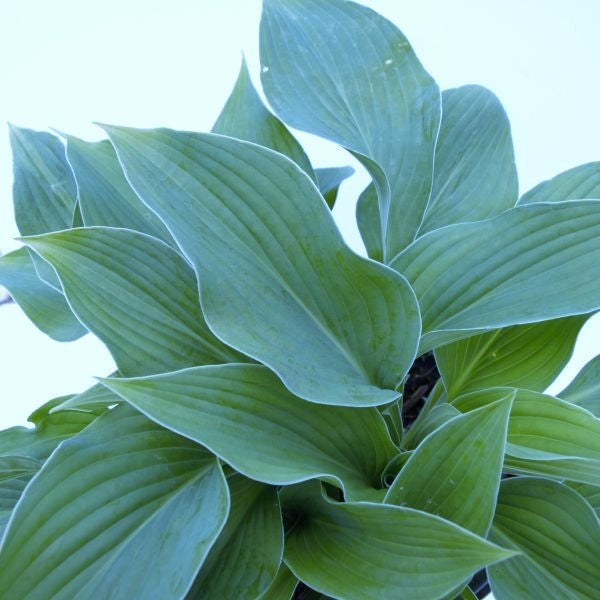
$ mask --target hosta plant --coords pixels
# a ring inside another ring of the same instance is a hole
[[[440,91],[399,29],[371,10],[344,0],[265,0],[260,29],[261,85],[272,112],[262,103],[245,65],[211,133],[102,125],[108,138],[96,143],[12,127],[15,214],[24,247],[0,258],[0,281],[42,332],[66,342],[90,332],[106,344],[118,368],[87,391],[49,401],[31,415],[32,428],[14,427],[0,433],[0,596],[7,599],[188,598],[287,600],[291,598],[394,599],[475,598],[492,590],[497,600],[554,598],[593,599],[600,595],[600,363],[593,360],[559,397],[543,393],[568,361],[581,326],[600,306],[600,198],[600,163],[586,163],[519,195],[509,123],[500,103],[488,89],[473,85]],[[358,256],[345,245],[331,213],[340,183],[353,172],[351,168],[315,168],[287,125],[338,143],[361,163],[373,179],[357,202],[357,219],[369,258]]]

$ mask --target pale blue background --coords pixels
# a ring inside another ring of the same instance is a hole
[[[257,75],[257,37],[260,0],[142,0],[0,0],[0,249],[4,252],[16,247],[11,202],[11,165],[5,121],[37,129],[50,126],[91,140],[102,135],[90,122],[98,121],[144,127],[161,126],[197,130],[209,130],[236,79],[242,51],[246,53],[253,76]],[[511,119],[522,192],[539,181],[577,164],[600,159],[600,79],[598,75],[600,52],[600,3],[596,0],[454,0],[450,3],[439,0],[364,1],[396,23],[410,39],[423,63],[444,89],[472,82],[486,85],[500,97]],[[101,344],[90,335],[72,344],[58,344],[37,331],[15,306],[1,306],[0,311],[0,428],[22,422],[33,409],[53,396],[78,391],[92,383],[91,375],[104,375],[112,370],[112,360]],[[353,220],[354,200],[367,179],[360,173],[345,189],[334,213],[349,244],[358,251],[362,248]],[[582,364],[600,352],[600,328],[596,319],[579,341],[575,358],[562,380],[567,380]],[[301,135],[316,165],[348,164],[351,158],[326,143]]]

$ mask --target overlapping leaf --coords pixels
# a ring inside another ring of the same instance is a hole
[[[354,3],[337,0],[270,0],[264,3],[260,33],[260,48],[263,86],[267,98],[277,114],[289,125],[337,142],[353,153],[368,169],[378,189],[383,256],[387,261],[413,240],[421,222],[431,190],[433,155],[440,119],[441,107],[439,88],[421,65],[403,34],[391,23],[370,9]]]
[[[254,479],[273,484],[289,484],[315,477],[323,477],[337,484],[342,483],[349,498],[382,497],[380,478],[385,465],[398,451],[391,441],[382,417],[375,408],[360,409],[311,404],[291,394],[267,368],[256,365],[222,365],[187,369],[173,373],[132,379],[103,379],[103,383],[157,422],[206,446],[240,472]]]
[[[498,600],[552,598],[588,600],[597,596],[600,567],[597,559],[600,554],[600,522],[588,504],[576,493],[560,483],[544,479],[526,477],[509,479],[502,482],[490,538],[497,543],[519,550],[522,554],[502,563],[488,567],[488,571],[494,596]]]
[[[396,257],[391,265],[406,276],[416,292],[421,308],[423,330],[420,351],[424,352],[434,347],[469,336],[478,331],[592,312],[600,306],[600,199],[532,204],[517,207],[489,220],[448,226],[425,235]]]
[[[107,140],[92,143],[67,135],[66,151],[68,160],[73,169],[77,187],[79,206],[84,226],[107,226],[133,229],[161,239],[170,245],[174,245],[172,238],[163,223],[148,207],[143,204],[128,184],[111,143]]]
[[[282,559],[283,549],[283,529],[279,502],[276,488],[253,481],[238,474],[232,474],[227,477],[231,501],[229,516],[226,525],[205,560],[192,588],[185,597],[189,600],[196,598],[222,600],[228,598],[256,598],[262,594],[274,579]]]
[[[50,409],[50,413],[70,409],[89,411],[105,410],[111,406],[120,402],[121,398],[109,390],[104,386],[100,384],[97,384],[78,394],[72,395],[59,404]],[[116,373],[111,374],[116,376]]]
[[[366,598],[376,600],[397,597],[409,597],[418,600],[438,598],[451,591],[479,568],[511,556],[509,552],[444,519],[414,509],[381,504],[361,503],[336,504],[322,497],[316,481],[283,489],[281,497],[283,508],[290,521],[294,520],[294,525],[286,534],[284,559],[295,575],[314,589],[337,598],[362,600]]]
[[[557,394],[560,398],[572,403],[580,406],[593,413],[595,416],[600,417],[600,356],[597,356],[585,365],[568,386],[561,392]]]
[[[213,335],[204,320],[199,306],[197,284],[193,271],[185,260],[170,247],[158,239],[131,230],[102,227],[91,227],[26,238],[26,243],[31,246],[55,267],[60,276],[69,303],[80,320],[106,344],[121,372],[126,375],[136,375],[166,371],[187,366],[246,360],[243,356],[225,345]]]
[[[93,422],[97,418],[98,413],[75,410],[64,410],[52,414],[48,412],[52,407],[66,400],[68,397],[61,397],[49,403],[29,416],[28,420],[36,426],[32,428],[17,426],[0,431],[0,456],[21,456],[43,461],[53,452],[60,442],[73,436]]]
[[[32,474],[17,477],[11,478],[0,481],[0,540],[1,540],[12,512],[23,492]]]
[[[22,309],[35,326],[55,340],[60,341],[73,341],[88,332],[72,313],[62,293],[44,282],[38,276],[27,248],[21,248],[0,257],[0,284],[8,290],[15,301]]]
[[[57,137],[48,133],[10,126],[10,138],[13,156],[13,197],[17,227],[22,235],[31,235],[65,229],[71,227],[75,206],[77,201],[75,180],[66,159],[64,145]]]
[[[399,396],[395,390],[412,362],[419,333],[418,307],[410,286],[391,270],[356,256],[345,246],[329,210],[309,178],[284,156],[256,145],[221,136],[160,130],[143,131],[124,128],[107,127],[130,182],[143,200],[165,221],[180,247],[195,266],[200,283],[202,310],[212,330],[223,340],[272,368],[292,392],[306,399],[320,403],[362,406],[387,403]]]
[[[301,146],[281,121],[267,110],[252,84],[245,60],[243,60],[235,86],[212,129],[213,133],[226,135],[261,145],[286,155],[315,181],[315,174],[309,160]]]
[[[330,209],[334,208],[340,186],[342,182],[354,173],[353,167],[327,167],[325,168],[319,168],[315,170],[316,181],[320,191]]]
[[[62,444],[32,481],[17,506],[6,531],[0,555],[0,587],[6,597],[32,599],[90,597],[109,594],[113,598],[181,596],[185,593],[226,520],[229,505],[226,484],[217,460],[199,446],[160,427],[127,406],[121,406],[109,412],[82,434]]]
[[[436,363],[443,379],[449,398],[476,390],[499,386],[519,387],[536,391],[544,391],[558,375],[571,357],[577,336],[588,316],[583,315],[531,324],[512,326],[477,335],[435,349]]]
[[[594,510],[600,519],[600,486],[594,486],[584,483],[565,481],[564,483],[569,487],[579,493],[590,505]]]
[[[557,175],[553,178],[539,184],[527,192],[519,199],[518,204],[527,204],[541,202],[558,202],[569,199],[600,199],[600,162],[592,162],[575,167]]]
[[[537,474],[558,479],[568,479],[593,485],[600,485],[600,420],[584,409],[554,397],[527,390],[517,390],[509,422],[505,462],[505,470],[515,473]],[[461,411],[467,411],[487,404],[505,395],[508,388],[497,388],[490,390],[478,391],[460,397],[451,403]]]
[[[291,600],[298,583],[298,580],[283,562],[280,566],[276,576],[271,584],[259,598],[259,600]]]
[[[482,220],[499,214],[515,205],[518,197],[518,181],[508,117],[496,96],[486,88],[476,85],[468,85],[442,92],[442,119],[435,149],[433,186],[425,214],[419,229],[420,235],[450,224]]]
[[[385,498],[386,503],[410,507],[440,516],[482,536],[487,534],[494,512],[503,462],[509,414],[514,395],[513,391],[505,398],[452,419],[436,430],[417,447],[394,481]]]

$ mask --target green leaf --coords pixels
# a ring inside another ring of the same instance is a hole
[[[564,481],[565,485],[579,493],[591,506],[600,518],[600,486],[593,486],[588,484],[569,481]]]
[[[65,229],[71,227],[76,200],[76,187],[74,178],[65,156],[65,148],[60,139],[48,133],[35,131],[10,125],[10,139],[13,155],[13,195],[16,223],[21,235],[31,235]]]
[[[487,534],[493,518],[503,462],[509,416],[514,392],[498,401],[450,420],[432,433],[417,447],[391,486],[385,498],[386,503],[410,507],[440,516],[482,536]]]
[[[512,326],[477,335],[435,349],[436,363],[444,382],[450,400],[462,393],[498,386],[520,387],[536,391],[544,391],[555,379],[570,359],[577,336],[588,315],[583,315],[531,324]]]
[[[61,445],[31,482],[16,508],[6,532],[0,556],[0,587],[6,597],[35,599],[86,597],[106,597],[128,599],[133,596],[163,598],[180,597],[185,593],[226,520],[229,505],[226,483],[217,460],[199,446],[158,426],[127,406],[122,406],[108,412],[86,431]]]
[[[130,379],[102,379],[102,383],[160,424],[207,447],[241,473],[251,478],[275,485],[288,484],[322,476],[336,484],[342,484],[350,497],[381,496],[380,476],[386,464],[398,451],[391,441],[382,417],[375,408],[356,409],[311,404],[291,394],[271,371],[260,365],[223,365],[192,368],[168,374]]]
[[[557,394],[560,398],[574,404],[578,405],[594,414],[595,416],[600,417],[600,356],[597,356],[586,364],[567,387],[561,392]]]
[[[37,274],[30,255],[26,248],[21,248],[0,257],[0,284],[7,289],[15,301],[22,309],[35,326],[53,339],[60,341],[71,341],[79,338],[87,332],[71,311],[62,293],[40,280]]]
[[[600,573],[600,522],[590,507],[579,495],[562,484],[548,480],[527,477],[509,479],[502,482],[494,521],[490,536],[494,542],[520,550],[523,554],[500,564],[487,567],[494,597],[498,600],[553,598],[588,600],[597,596]]]
[[[267,110],[252,83],[245,60],[243,60],[236,83],[224,107],[212,129],[213,133],[225,135],[261,145],[286,155],[315,181],[315,176],[310,161],[299,143],[280,120]]]
[[[20,426],[13,427],[0,431],[0,456],[21,456],[43,461],[52,453],[59,443],[80,432],[97,418],[97,414],[76,410],[66,410],[37,417],[35,413],[29,417],[29,421],[35,423],[35,427],[31,428]],[[61,402],[66,399],[62,397],[57,401]]]
[[[600,199],[600,162],[593,162],[578,166],[561,173],[553,178],[539,184],[527,192],[519,199],[518,204],[527,204],[541,202],[555,202],[572,199]]]
[[[432,192],[419,232],[419,236],[449,224],[482,220],[499,214],[515,206],[518,196],[518,181],[509,121],[501,103],[494,94],[485,88],[477,85],[467,85],[458,88],[446,90],[442,93],[442,119],[435,150]]]
[[[338,193],[339,187],[343,181],[351,176],[355,172],[352,167],[347,166],[345,167],[329,167],[316,169],[315,172],[318,188],[330,209],[333,209]]]
[[[40,461],[26,456],[4,456],[0,458],[0,482],[2,482],[10,479],[23,477],[28,475],[31,476],[37,472],[41,467],[42,465]]]
[[[226,525],[206,558],[193,586],[186,596],[188,600],[196,598],[221,600],[229,598],[256,598],[265,591],[276,575],[283,555],[283,528],[278,496],[276,488],[258,483],[236,473],[227,477],[231,501],[229,516]]]
[[[24,241],[52,264],[59,274],[69,302],[74,312],[83,323],[106,344],[121,372],[125,375],[138,375],[175,369],[193,365],[243,361],[244,357],[224,344],[213,335],[203,319],[198,300],[197,283],[192,269],[182,257],[162,241],[132,230],[101,227],[91,227],[28,238]]]
[[[50,413],[58,412],[64,410],[73,410],[95,411],[99,410],[104,411],[112,405],[122,402],[121,398],[100,384],[96,384],[78,394],[71,396],[59,404],[50,409]],[[115,376],[118,373],[114,373],[109,376]]]
[[[298,583],[298,580],[283,562],[280,566],[276,576],[270,585],[259,598],[259,600],[291,600]]]
[[[412,425],[403,438],[402,443],[402,447],[409,449],[415,448],[430,434],[450,420],[462,413],[451,405],[444,402],[432,407],[430,411],[422,410],[417,419]]]
[[[356,217],[359,230],[368,255],[371,259],[381,262],[384,260],[384,253],[382,239],[380,215],[378,203],[377,189],[373,184],[369,184],[363,191],[358,199],[356,207]]]
[[[331,140],[343,146],[364,164],[378,188],[384,258],[388,261],[413,240],[421,222],[431,190],[434,147],[440,122],[441,104],[439,88],[423,68],[403,34],[391,23],[372,10],[354,3],[337,0],[269,0],[264,3],[260,32],[260,47],[263,87],[269,102],[279,116],[291,126]]]
[[[156,215],[142,203],[128,183],[118,160],[112,144],[107,140],[91,143],[72,136],[67,136],[66,152],[69,163],[73,169],[77,185],[80,210],[84,226],[106,226],[133,229],[161,239],[170,245],[174,245],[173,239],[164,225]]]
[[[206,320],[218,337],[272,368],[292,392],[312,402],[360,406],[383,404],[398,398],[397,386],[413,361],[419,332],[418,305],[407,282],[390,269],[354,255],[345,244],[325,203],[310,179],[285,157],[266,148],[222,136],[160,130],[146,131],[112,127],[107,128],[129,180],[142,199],[167,223],[182,250],[194,265],[201,285],[201,303]]]
[[[414,288],[420,303],[423,327],[420,352],[472,335],[478,331],[592,312],[600,306],[600,201],[584,200],[519,206],[489,220],[448,226],[425,235],[396,257],[390,266],[404,274]]]
[[[513,473],[537,474],[558,479],[568,479],[600,486],[600,420],[587,411],[557,398],[532,391],[517,389],[510,417],[504,470]],[[462,412],[468,411],[487,404],[506,395],[511,388],[497,388],[470,393],[458,398],[452,404]]]
[[[482,566],[507,558],[511,553],[440,517],[409,508],[360,502],[337,504],[323,498],[316,481],[283,489],[281,498],[284,514],[295,523],[286,533],[284,560],[293,573],[312,588],[322,593],[350,600],[373,600],[405,597],[417,600],[437,598],[452,590]]]
[[[26,486],[32,475],[28,474],[20,477],[14,477],[0,481],[0,542],[2,537],[14,508],[22,494]]]

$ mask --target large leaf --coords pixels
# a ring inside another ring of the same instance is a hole
[[[561,392],[557,394],[560,398],[572,403],[580,406],[593,413],[595,416],[600,417],[600,356],[597,356],[586,364],[567,387]]]
[[[356,214],[357,224],[366,250],[369,257],[380,262],[384,260],[384,255],[380,214],[378,200],[377,190],[374,184],[370,183],[363,191],[358,199],[356,207]]]
[[[107,140],[92,143],[67,135],[66,151],[68,160],[73,169],[77,185],[79,205],[83,222],[87,226],[106,226],[127,228],[146,233],[164,240],[169,244],[175,245],[167,229],[157,216],[143,204],[128,184],[111,143]]]
[[[30,235],[65,229],[71,227],[76,200],[76,184],[66,159],[64,144],[55,136],[50,134],[17,127],[10,125],[10,139],[13,155],[13,172],[14,176],[13,195],[16,223],[21,235]]]
[[[283,529],[280,507],[276,488],[258,483],[237,474],[232,474],[227,477],[231,501],[229,516],[226,525],[206,558],[193,586],[186,597],[189,600],[196,598],[220,600],[227,599],[257,598],[269,585],[275,577],[282,559],[283,549]]]
[[[583,315],[531,324],[512,326],[477,335],[435,349],[436,363],[444,382],[450,400],[461,394],[480,389],[499,386],[513,386],[543,392],[555,379],[570,359],[577,336],[588,316]]]
[[[494,216],[514,206],[518,197],[518,182],[509,121],[504,109],[495,95],[484,87],[472,85],[446,90],[442,94],[442,119],[435,150],[433,186],[430,199],[419,231],[419,235],[450,224],[481,220]]]
[[[14,478],[19,478],[33,475],[41,468],[42,464],[39,460],[25,456],[4,456],[0,458],[0,482],[2,482]]]
[[[505,470],[514,473],[538,474],[559,479],[568,479],[600,486],[600,421],[586,410],[554,397],[527,390],[517,390],[509,422],[505,462]],[[460,397],[452,403],[455,407],[464,412],[487,404],[505,395],[510,388],[498,388],[470,393]]]
[[[103,379],[103,383],[147,415],[163,425],[204,445],[231,465],[236,470],[254,479],[273,484],[289,484],[315,477],[324,477],[337,484],[343,484],[349,496],[382,496],[380,477],[385,465],[398,451],[391,441],[382,417],[375,408],[360,409],[311,404],[291,394],[271,371],[259,365],[223,365],[192,368],[169,374],[130,379]]]
[[[478,331],[592,312],[600,306],[600,199],[564,202],[531,204],[517,207],[489,220],[448,226],[424,235],[393,260],[392,266],[405,275],[415,290],[421,307],[423,334],[420,351],[424,352],[439,345],[469,336]]]
[[[388,260],[413,240],[421,222],[431,190],[433,154],[440,121],[441,105],[439,88],[423,68],[403,34],[390,22],[366,7],[340,0],[269,0],[264,3],[260,32],[260,48],[263,85],[267,98],[277,114],[289,125],[337,142],[353,153],[368,169],[378,188],[384,258]]]
[[[0,257],[0,284],[8,290],[15,301],[22,309],[35,326],[52,338],[58,341],[73,341],[88,332],[72,313],[62,293],[47,284],[38,277],[31,256],[26,248],[21,248]]]
[[[402,447],[408,449],[414,449],[431,433],[448,421],[461,414],[459,411],[450,404],[443,402],[428,410],[424,407],[416,420],[402,439]]]
[[[193,271],[186,261],[164,242],[141,233],[128,230],[103,227],[91,227],[28,238],[24,241],[53,265],[59,274],[69,302],[78,318],[106,344],[121,372],[125,375],[137,375],[171,370],[194,365],[241,361],[244,357],[218,340],[206,325],[199,306],[197,284]]]
[[[554,202],[572,199],[600,199],[600,162],[592,162],[575,167],[559,174],[553,178],[539,184],[527,192],[519,199],[518,204],[525,204],[541,202]]]
[[[232,92],[213,127],[211,132],[238,138],[270,148],[287,156],[293,161],[314,180],[315,176],[310,162],[303,149],[281,121],[267,110],[252,84],[245,60],[243,60],[238,77]]]
[[[528,478],[514,478],[502,482],[496,513],[490,537],[494,542],[520,550],[522,554],[500,564],[488,567],[488,571],[494,596],[498,600],[557,598],[568,600],[589,600],[597,597],[600,578],[600,522],[588,504],[574,491],[559,483],[544,479]]]
[[[322,496],[316,481],[283,489],[281,497],[284,514],[294,525],[286,532],[285,555],[286,563],[295,575],[315,590],[335,597],[351,600],[402,598],[426,599],[439,598],[459,585],[475,571],[483,566],[509,557],[511,553],[446,520],[414,509],[381,504],[363,503],[333,503]]]
[[[479,535],[485,536],[492,522],[501,474],[505,449],[508,420],[514,392],[505,398],[450,420],[425,439],[412,454],[394,481],[385,498],[386,503],[410,507],[434,514],[451,521]]]
[[[144,131],[107,126],[129,180],[142,199],[166,222],[184,253],[195,266],[200,283],[202,310],[212,330],[223,340],[272,368],[292,392],[313,402],[361,406],[387,403],[399,396],[396,388],[412,362],[420,329],[418,307],[410,286],[390,269],[357,256],[346,247],[322,197],[308,177],[286,157],[262,147],[223,136],[159,130]]]
[[[217,460],[201,447],[158,426],[126,405],[109,412],[82,434],[62,444],[30,483],[15,510],[4,537],[0,558],[0,587],[6,597],[36,599],[86,597],[107,597],[128,599],[133,596],[162,598],[179,597],[185,593],[226,520],[229,505],[226,484]]]

